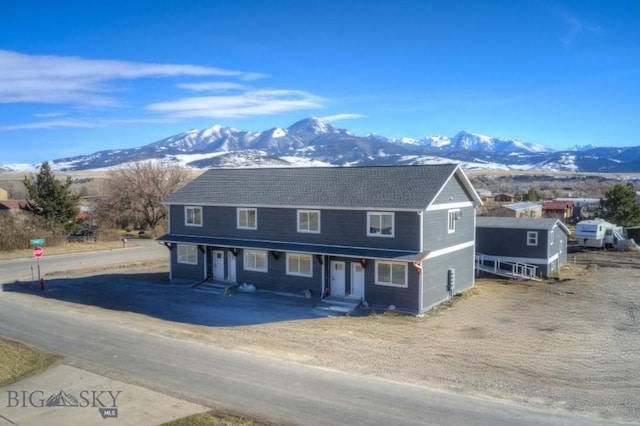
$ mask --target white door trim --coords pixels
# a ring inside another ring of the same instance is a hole
[[[346,282],[345,261],[330,261],[330,268],[331,269],[330,276],[330,294],[337,296],[346,296],[345,280]],[[341,265],[341,273],[336,273],[336,266]]]

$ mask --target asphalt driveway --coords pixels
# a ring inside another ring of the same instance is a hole
[[[123,273],[95,275],[83,277],[47,279],[44,290],[40,290],[38,284],[31,282],[17,282],[3,285],[3,291],[30,294],[46,298],[94,306],[117,311],[127,311],[150,316],[158,319],[197,325],[226,327],[250,325],[321,317],[326,315],[316,309],[318,301],[295,295],[287,295],[263,291],[245,293],[241,292],[225,295],[224,288],[207,287],[203,288],[192,288],[193,283],[171,284],[166,272],[133,274]]]

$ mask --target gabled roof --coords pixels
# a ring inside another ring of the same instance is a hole
[[[436,197],[446,183],[456,175],[474,204],[483,204],[459,165],[453,164],[436,165],[351,167],[269,168],[210,169],[164,200],[165,204],[235,206],[330,208],[417,210],[424,210]]]
[[[548,210],[563,210],[568,208],[572,208],[574,205],[573,201],[548,201],[550,202],[545,202],[543,205],[543,209]]]
[[[476,227],[483,228],[521,229],[532,230],[550,230],[555,226],[559,227],[568,235],[571,233],[568,227],[558,219],[554,218],[510,218],[500,217],[478,216],[476,219]]]

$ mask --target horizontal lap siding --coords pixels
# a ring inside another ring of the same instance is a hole
[[[203,227],[184,226],[184,206],[171,206],[171,233],[177,235],[250,239],[315,244],[394,249],[420,250],[419,226],[420,216],[415,212],[394,212],[395,224],[394,237],[367,237],[367,211],[339,210],[322,210],[320,216],[320,233],[309,233],[297,232],[297,209],[257,208],[257,230],[237,229],[237,211],[235,207],[203,207]]]
[[[417,314],[420,310],[419,301],[419,293],[420,275],[416,273],[415,269],[411,263],[407,263],[408,271],[407,277],[408,283],[408,288],[379,285],[375,284],[375,261],[368,259],[365,271],[365,298],[370,305],[374,306],[387,308],[391,305],[394,305],[398,311]]]
[[[422,306],[425,311],[430,309],[437,304],[448,299],[450,296],[447,290],[448,270],[451,268],[455,269],[455,285],[454,294],[463,291],[472,287],[474,283],[474,260],[475,254],[474,247],[469,247],[448,254],[429,259],[423,262],[423,285],[424,285]]]
[[[205,279],[205,269],[204,264],[205,260],[205,256],[201,250],[197,248],[197,264],[195,265],[179,263],[177,261],[177,254],[178,250],[176,245],[174,245],[171,251],[170,257],[171,265],[171,279],[184,279],[198,281]]]
[[[287,266],[286,253],[280,251],[277,261],[269,251],[268,254],[268,272],[262,272],[252,271],[244,269],[244,252],[240,250],[236,259],[237,265],[237,273],[236,277],[239,284],[253,284],[259,289],[297,293],[306,290],[311,290],[313,296],[318,297],[322,291],[322,267],[316,255],[312,256],[313,277],[308,277],[287,275],[286,264]]]
[[[443,204],[463,202],[467,202],[473,200],[473,197],[466,190],[463,183],[460,180],[457,175],[454,175],[444,186],[432,204]]]
[[[461,218],[455,222],[455,232],[451,233],[448,232],[448,209],[428,211],[424,214],[424,225],[423,229],[424,237],[424,249],[430,251],[442,249],[474,240],[475,224],[475,207],[465,207],[460,208],[461,214]]]
[[[503,256],[527,258],[547,259],[548,230],[535,230],[519,229],[478,227],[476,231],[476,249],[478,253],[495,256]],[[538,242],[537,246],[527,246],[527,231],[538,232]]]

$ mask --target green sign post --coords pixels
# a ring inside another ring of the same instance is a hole
[[[39,246],[41,246],[45,244],[45,240],[44,238],[40,238],[38,239],[30,239],[30,246],[34,247]]]

